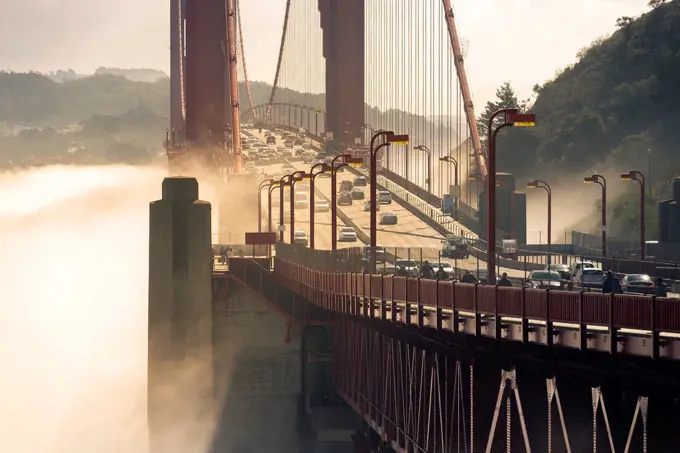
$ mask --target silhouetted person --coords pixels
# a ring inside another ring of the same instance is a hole
[[[615,276],[613,276],[612,283],[612,292],[616,294],[621,294],[623,293],[622,286],[621,286],[619,278]]]
[[[435,278],[438,280],[447,280],[448,276],[446,272],[441,265],[440,265],[435,275]]]
[[[406,266],[400,265],[398,271],[397,269],[396,275],[402,277],[408,277],[408,273],[405,267]]]
[[[607,273],[602,285],[602,292],[606,294],[612,293],[613,291],[613,284],[614,278],[613,273],[610,269]]]
[[[425,278],[430,279],[434,278],[434,271],[432,267],[427,260],[422,265],[420,271],[420,273],[421,277]]]
[[[471,274],[469,270],[466,270],[461,280],[462,283],[468,283],[473,284],[477,282],[477,280],[475,276]]]
[[[654,295],[658,297],[667,297],[668,295],[668,290],[667,286],[663,281],[662,277],[658,277],[655,282],[655,288]]]
[[[502,273],[502,278],[498,281],[497,285],[500,286],[510,287],[513,285],[507,277],[507,273],[503,272],[505,273]]]

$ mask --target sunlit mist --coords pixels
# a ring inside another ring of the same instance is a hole
[[[97,453],[120,452],[133,453],[146,451],[146,406],[148,202],[159,197],[163,171],[149,168],[113,167],[86,168],[53,167],[0,175],[0,367],[0,451],[28,453]]]

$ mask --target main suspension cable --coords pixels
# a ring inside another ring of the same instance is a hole
[[[274,81],[269,101],[269,106],[266,113],[265,118],[265,123],[269,117],[277,88],[278,85],[284,50],[287,31],[289,16],[290,9],[291,5],[291,0],[287,0],[284,21],[281,41],[280,46],[276,72]]]

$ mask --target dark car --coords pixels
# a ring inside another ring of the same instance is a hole
[[[391,212],[386,212],[382,214],[381,214],[379,223],[385,225],[396,225],[398,222],[398,217],[395,213]]]
[[[354,200],[363,200],[365,197],[364,191],[363,190],[358,188],[354,188],[351,192],[351,195]]]
[[[347,191],[343,191],[339,194],[337,202],[338,206],[347,205],[352,205],[353,203],[353,199],[351,194]]]
[[[362,176],[358,176],[354,179],[353,184],[356,187],[360,187],[367,186],[367,181],[366,177]]]
[[[303,141],[299,139],[295,139],[293,145],[296,146],[301,146],[303,145]]]
[[[537,270],[531,272],[527,278],[525,286],[529,288],[550,289],[563,289],[565,281],[558,271]]]
[[[346,191],[350,192],[353,188],[353,185],[351,181],[347,180],[340,182],[339,192]]]
[[[266,142],[268,145],[272,144],[276,144],[276,140],[275,136],[271,135],[267,137]]]
[[[643,274],[627,274],[620,280],[622,291],[626,293],[654,294],[655,290],[655,285],[653,279],[649,275]]]

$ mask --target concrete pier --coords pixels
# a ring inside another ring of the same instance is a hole
[[[213,358],[212,343],[213,335],[211,239],[211,204],[198,199],[198,181],[193,177],[170,177],[164,179],[162,185],[162,199],[150,203],[148,351],[148,376],[147,407],[149,434],[149,452],[154,453],[192,452],[206,451],[206,446],[211,443],[215,417],[213,385]]]

